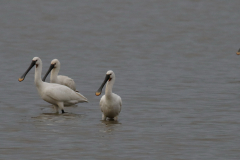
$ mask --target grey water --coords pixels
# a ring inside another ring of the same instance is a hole
[[[13,159],[46,159],[50,160],[73,159],[122,159],[205,160],[240,160],[240,56],[235,55],[240,46],[240,23],[239,0],[226,1],[220,0],[203,1],[197,0],[184,0],[178,1],[168,0],[156,1],[132,0],[112,1],[108,0],[94,1],[84,1],[44,0],[39,1],[21,0],[2,0],[0,4],[0,151],[0,160]],[[49,67],[51,60],[57,58],[61,63],[60,74],[69,76],[75,80],[77,88],[88,99],[90,103],[81,103],[75,106],[65,108],[66,114],[55,114],[52,106],[40,98],[34,84],[34,68],[29,72],[24,81],[20,83],[18,79],[26,70],[35,56],[41,57],[43,64],[43,76]],[[104,79],[106,72],[111,69],[115,72],[116,80],[113,92],[121,96],[123,104],[118,122],[108,121],[101,121],[101,112],[99,106],[100,97],[95,96],[95,92],[99,87]]]

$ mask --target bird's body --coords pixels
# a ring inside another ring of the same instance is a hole
[[[81,95],[81,94],[74,91],[65,86],[53,83],[48,83],[44,82],[38,87],[37,88],[38,92],[41,98],[47,102],[50,103],[54,105],[58,105],[59,102],[63,102],[64,106],[68,106],[76,104],[82,102],[86,102],[86,100],[83,101],[83,100],[85,97]]]
[[[36,57],[34,57],[32,63],[29,68],[23,75],[19,80],[20,82],[23,81],[26,75],[31,68],[35,65],[36,65],[35,70],[35,76],[34,81],[38,92],[40,96],[43,100],[56,106],[57,112],[58,110],[58,106],[62,111],[63,114],[64,112],[64,105],[68,106],[69,105],[73,105],[82,102],[87,102],[87,98],[86,98],[82,95],[80,93],[76,92],[69,88],[63,85],[52,83],[43,82],[41,78],[42,68],[42,62],[40,58]]]
[[[76,86],[74,80],[68,77],[69,76],[58,75],[58,74],[60,70],[60,63],[58,59],[55,59],[51,61],[51,64],[48,71],[45,75],[43,79],[44,82],[47,76],[50,72],[51,70],[50,83],[55,83],[67,86],[68,87],[75,91],[76,91]]]
[[[118,116],[121,110],[122,102],[121,97],[114,93],[112,93],[113,83],[114,85],[115,79],[115,75],[113,71],[108,71],[106,75],[106,77],[103,83],[99,89],[96,93],[97,96],[101,94],[101,91],[106,82],[107,82],[105,90],[105,95],[103,95],[100,101],[100,106],[102,113],[102,120],[106,120],[106,118],[108,118],[116,120],[118,119]]]
[[[101,110],[103,113],[102,121],[103,120],[107,119],[105,118],[107,117],[111,119],[116,119],[117,121],[117,116],[118,116],[121,110],[121,106],[122,104],[120,96],[117,95],[113,93],[112,94],[110,97],[107,98],[104,94],[102,97],[100,101],[100,106]]]
[[[50,81],[51,83],[55,83],[63,85],[68,87],[75,91],[76,91],[76,88],[74,80],[66,76],[60,75],[59,74],[56,78],[52,76],[50,77]]]

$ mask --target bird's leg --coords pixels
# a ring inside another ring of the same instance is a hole
[[[57,105],[53,105],[56,113],[58,113],[58,106]]]
[[[117,121],[118,120],[118,116],[114,117],[114,120]]]
[[[67,112],[64,111],[64,106],[63,102],[59,102],[57,103],[59,108],[61,109],[62,113],[62,114]]]
[[[104,120],[106,120],[106,116],[102,113],[102,120],[106,121]]]

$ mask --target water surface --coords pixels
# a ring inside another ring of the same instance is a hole
[[[240,158],[240,106],[239,96],[240,80],[239,70],[240,66],[240,57],[235,54],[239,47],[239,9],[240,1],[205,1],[193,0],[171,1],[142,1],[137,0],[111,1],[107,0],[97,1],[46,1],[15,1],[0,1],[0,66],[1,70],[0,95],[1,110],[0,115],[0,159],[47,159],[52,160],[59,159],[174,159],[178,160],[207,159],[223,160]],[[89,103],[83,103],[73,107],[66,107],[67,114],[54,114],[54,110],[51,105],[45,102],[39,97],[34,84],[34,70],[31,70],[24,81],[19,84],[18,79],[26,70],[34,56],[40,57],[43,62],[43,71],[46,72],[52,59],[56,58],[60,60],[61,66],[60,74],[69,76],[74,79],[80,92],[89,99]],[[101,121],[101,112],[99,106],[100,97],[95,97],[95,91],[99,88],[108,69],[113,70],[117,76],[113,91],[122,97],[123,103],[122,109],[118,122],[109,121],[105,122]]]

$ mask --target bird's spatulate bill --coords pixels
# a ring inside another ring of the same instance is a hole
[[[18,80],[20,82],[22,82],[27,74],[36,63],[36,61],[32,61],[32,62],[29,67],[26,71]]]
[[[97,96],[98,96],[102,93],[98,91],[94,94]]]
[[[102,84],[98,90],[97,91],[96,93],[95,91],[95,95],[98,96],[100,95],[104,86],[109,79],[110,77],[110,75],[106,75],[106,76]]]
[[[238,51],[238,52],[235,54],[240,55],[240,47]]]
[[[42,80],[43,81],[45,82],[45,80],[48,75],[54,67],[54,64],[51,64],[49,68],[49,69],[45,75]]]

